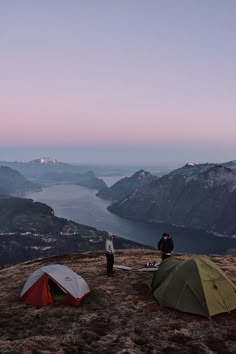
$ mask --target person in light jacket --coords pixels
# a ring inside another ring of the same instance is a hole
[[[113,274],[114,255],[114,251],[113,240],[114,237],[112,233],[109,233],[105,244],[106,257],[107,261],[107,274],[108,276],[112,276]]]

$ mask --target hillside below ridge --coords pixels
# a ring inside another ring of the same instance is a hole
[[[80,224],[64,218],[56,217],[52,208],[46,204],[34,201],[30,199],[9,197],[5,196],[0,199],[0,265],[9,264],[13,264],[41,257],[48,257],[54,255],[60,255],[85,252],[89,251],[104,250],[104,244],[107,236],[107,232],[98,230],[91,226]],[[152,248],[151,246],[145,245],[141,245],[140,243],[116,236],[114,242],[115,248]]]
[[[134,271],[115,270],[114,277],[107,277],[105,256],[103,251],[90,252],[60,256],[55,256],[28,261],[5,267],[0,270],[0,353],[22,353],[26,354],[41,353],[47,354],[92,353],[200,353],[210,354],[215,353],[234,353],[236,349],[236,312],[214,316],[211,320],[161,307],[153,298],[144,282],[152,277],[152,272],[137,272],[142,267],[148,262],[160,261],[160,257],[157,251],[138,249],[115,250],[115,264],[133,267]],[[22,304],[19,300],[19,296],[25,282],[31,273],[40,267],[53,263],[64,264],[82,276],[88,283],[91,289],[91,294],[78,307],[63,305],[55,305],[39,308]],[[236,284],[236,257],[212,255],[208,257],[224,270],[229,278]],[[174,258],[185,259],[195,256],[188,254],[176,254]]]
[[[220,165],[209,168],[207,171],[187,176],[183,174],[166,175],[135,191],[126,198],[108,206],[109,211],[121,217],[133,220],[140,220],[144,222],[154,222],[158,223],[163,222],[179,226],[190,227],[233,237],[236,232],[235,214],[236,202],[236,174],[230,169]]]

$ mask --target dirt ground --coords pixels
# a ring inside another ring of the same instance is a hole
[[[113,277],[107,277],[106,273],[104,253],[98,253],[55,257],[23,263],[0,270],[0,353],[20,354],[55,353],[61,354],[86,353],[167,353],[195,354],[208,353],[236,353],[236,310],[229,314],[222,314],[214,317],[210,320],[161,307],[153,298],[144,282],[152,276],[150,272],[141,272],[135,271],[147,262],[160,261],[157,252],[140,250],[126,250],[115,253],[115,263],[134,267],[133,271],[116,270]],[[19,295],[28,276],[38,267],[52,263],[57,263],[67,265],[86,279],[91,289],[90,295],[77,307],[65,305],[54,305],[38,308],[20,303]],[[236,257],[224,256],[211,256],[211,260],[215,261],[227,274],[236,284]],[[178,258],[188,258],[178,254]]]

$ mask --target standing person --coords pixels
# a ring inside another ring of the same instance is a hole
[[[158,250],[161,251],[162,259],[162,261],[167,258],[171,256],[171,253],[174,247],[174,243],[173,240],[168,233],[163,233],[162,238],[159,240],[158,245]]]
[[[105,245],[106,254],[107,262],[107,274],[108,276],[112,276],[113,274],[114,255],[114,251],[113,240],[114,237],[112,233],[108,233],[108,236]]]

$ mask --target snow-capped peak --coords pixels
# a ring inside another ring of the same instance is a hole
[[[189,162],[185,164],[187,165],[185,166],[195,166],[195,164],[191,162]]]
[[[57,160],[53,158],[49,157],[45,158],[41,158],[40,161],[41,164],[56,164],[57,162]]]
[[[42,158],[30,161],[30,163],[36,164],[47,165],[51,165],[56,164],[59,162],[55,159],[50,157],[45,157],[47,158]]]

